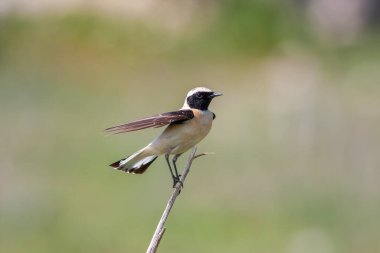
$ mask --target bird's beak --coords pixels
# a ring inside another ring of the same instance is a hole
[[[210,95],[210,98],[219,97],[217,96],[222,96],[223,94],[222,93],[214,92]]]

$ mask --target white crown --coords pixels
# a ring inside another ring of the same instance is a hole
[[[204,87],[197,87],[193,89],[188,92],[187,97],[189,97],[197,92],[211,92],[213,91],[209,89]]]

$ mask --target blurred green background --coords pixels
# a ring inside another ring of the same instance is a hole
[[[107,165],[143,147],[163,129],[155,129],[115,136],[105,137],[102,128],[182,107],[186,92],[195,86],[205,86],[225,94],[212,102],[211,109],[217,116],[211,133],[198,147],[198,151],[217,153],[196,160],[184,188],[171,214],[159,252],[238,252],[289,253],[380,252],[380,61],[379,4],[374,0],[242,1],[81,1],[22,1],[2,0],[0,10],[0,252],[23,252],[144,252],[172,189],[169,173],[163,158],[158,159],[144,175],[131,175],[112,170]],[[184,155],[178,163],[183,167],[185,160]]]

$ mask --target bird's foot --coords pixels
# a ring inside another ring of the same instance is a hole
[[[173,177],[173,188],[175,188],[178,182],[180,185],[182,190],[183,186],[183,183],[180,179],[181,175],[177,176],[179,177]]]

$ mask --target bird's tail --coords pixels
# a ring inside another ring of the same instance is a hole
[[[132,155],[126,158],[120,160],[110,165],[112,167],[115,169],[124,171],[128,173],[139,174],[140,174],[144,173],[147,168],[153,163],[158,156],[149,151],[149,147],[145,147]]]

